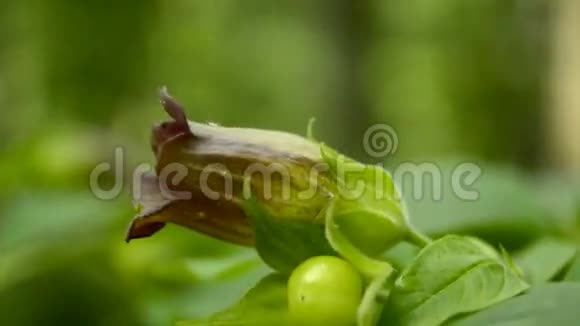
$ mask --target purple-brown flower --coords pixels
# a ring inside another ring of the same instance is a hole
[[[161,103],[173,120],[154,125],[151,138],[151,145],[157,161],[154,173],[143,174],[140,178],[140,186],[134,195],[139,212],[132,222],[126,236],[126,240],[150,236],[164,227],[166,223],[174,223],[232,243],[250,246],[254,245],[254,232],[241,205],[250,194],[247,185],[251,185],[251,195],[256,197],[273,216],[310,220],[315,218],[328,200],[328,194],[318,184],[323,174],[319,145],[305,138],[284,132],[244,128],[233,128],[188,121],[184,109],[163,89],[161,93]]]

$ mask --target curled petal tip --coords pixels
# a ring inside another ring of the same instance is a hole
[[[168,90],[167,86],[164,85],[160,87],[159,92],[160,97],[163,102],[163,100],[164,98],[171,97],[168,92]]]
[[[160,101],[165,110],[175,121],[179,125],[188,127],[188,125],[184,107],[180,104],[170,95],[166,86],[162,86],[159,91]]]
[[[125,235],[125,242],[128,243],[132,240],[142,238],[148,237],[152,235],[164,227],[165,223],[161,222],[148,222],[142,221],[138,219],[134,219],[131,223]]]

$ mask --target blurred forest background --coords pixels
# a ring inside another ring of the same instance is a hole
[[[268,271],[252,250],[238,248],[171,225],[151,239],[124,243],[124,232],[133,214],[128,183],[122,196],[112,201],[97,200],[89,191],[89,172],[100,162],[111,162],[116,145],[125,148],[126,178],[130,179],[132,165],[153,160],[149,144],[150,125],[166,117],[157,100],[158,87],[166,84],[173,95],[188,108],[189,118],[226,125],[286,130],[304,135],[309,117],[316,117],[315,136],[362,161],[380,163],[365,154],[361,141],[366,129],[376,123],[387,123],[398,131],[399,150],[384,162],[393,167],[399,162],[439,162],[443,168],[468,159],[481,165],[484,172],[476,186],[482,198],[474,202],[460,201],[447,188],[442,202],[425,199],[408,203],[417,225],[434,236],[443,228],[485,236],[487,227],[504,228],[506,236],[499,240],[514,248],[524,245],[532,234],[548,231],[579,238],[580,192],[576,182],[580,166],[580,0],[489,0],[393,1],[347,0],[286,1],[244,0],[189,1],[31,0],[0,2],[0,238],[0,325],[164,325],[205,315],[232,303]]]

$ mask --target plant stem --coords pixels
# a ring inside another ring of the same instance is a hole
[[[433,240],[429,237],[411,226],[409,226],[409,230],[407,238],[407,242],[408,241],[413,244],[420,248],[423,248],[432,242]]]
[[[393,285],[395,273],[393,269],[386,268],[381,275],[377,275],[374,279],[371,280],[364,293],[363,298],[357,312],[357,326],[375,326],[379,320],[385,304],[391,291]]]

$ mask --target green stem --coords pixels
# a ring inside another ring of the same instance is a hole
[[[334,219],[334,200],[331,200],[324,213],[326,214],[325,225],[326,237],[333,249],[360,271],[365,278],[368,285],[365,290],[362,300],[358,308],[357,315],[357,326],[375,326],[379,320],[384,307],[384,302],[388,299],[396,274],[395,270],[389,262],[371,258],[358,249],[343,233],[339,226]]]
[[[409,226],[409,229],[407,237],[407,241],[408,241],[413,244],[420,248],[423,248],[431,243],[433,240],[429,237],[411,226]]]
[[[394,270],[385,270],[383,274],[378,276],[371,280],[365,291],[357,312],[357,326],[375,326],[378,322],[381,316],[385,303],[389,296],[393,285],[393,280],[395,275]]]

